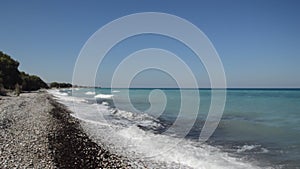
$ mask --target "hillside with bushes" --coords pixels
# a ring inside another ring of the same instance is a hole
[[[39,77],[35,75],[30,75],[24,72],[20,72],[18,68],[19,64],[19,62],[15,60],[8,55],[0,51],[0,94],[4,94],[6,90],[13,90],[28,91],[32,91],[37,90],[43,88],[48,88],[48,85]]]

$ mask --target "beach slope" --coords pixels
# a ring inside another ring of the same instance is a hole
[[[18,97],[0,97],[0,168],[13,168],[17,167],[34,168],[131,168],[127,159],[111,153],[91,141],[88,137],[82,130],[80,126],[79,121],[71,116],[69,111],[62,105],[56,102],[51,95],[45,92],[38,92],[34,93],[26,93],[22,94]]]

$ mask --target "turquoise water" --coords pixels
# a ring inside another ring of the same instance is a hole
[[[247,155],[252,158],[262,160],[266,162],[265,165],[283,166],[286,168],[295,168],[300,167],[300,90],[229,90],[227,93],[227,101],[225,111],[221,122],[211,142],[219,143],[226,146],[230,149],[228,150],[237,149],[243,144],[252,145],[257,145],[257,148],[247,151],[241,152],[242,155]]]
[[[220,148],[222,151],[230,153],[231,156],[252,162],[261,167],[286,168],[300,168],[300,90],[294,90],[274,89],[270,90],[259,89],[255,90],[251,89],[229,89],[227,95],[225,109],[222,118],[217,129],[207,142],[210,145]],[[94,93],[88,93],[92,89],[81,89],[72,94],[77,97],[84,98],[92,104],[95,95],[101,94],[105,97],[98,97],[96,101],[100,104],[104,102],[112,108],[116,106],[113,101],[112,96],[118,103],[118,109],[128,111],[136,111],[133,113],[145,113],[151,106],[161,106],[161,95],[153,95],[151,105],[149,99],[149,95],[153,89],[96,89]],[[147,112],[151,117],[155,117],[162,126],[156,127],[138,124],[137,126],[146,131],[150,131],[157,134],[163,134],[174,122],[177,119],[181,101],[180,90],[176,89],[158,89],[165,94],[167,102],[164,110],[160,115],[153,112]],[[205,121],[211,100],[211,90],[199,90],[200,94],[200,106],[196,122],[190,132],[186,135],[185,139],[197,142],[203,125]],[[130,100],[135,109],[133,110],[127,105],[131,104],[125,100],[126,92],[129,92]],[[189,113],[185,113],[180,118],[191,120]],[[172,137],[180,135],[181,130],[176,130],[172,132]],[[192,102],[195,96],[191,95],[185,101]],[[130,119],[133,121],[137,119]]]

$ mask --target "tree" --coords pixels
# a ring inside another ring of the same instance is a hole
[[[0,51],[0,87],[1,91],[5,91],[4,90],[3,88],[10,89],[15,89],[17,86],[19,91],[20,87],[23,90],[30,91],[37,90],[41,88],[48,88],[48,85],[40,78],[38,76],[26,74],[25,72],[21,72],[18,70],[19,62],[13,59],[8,55]],[[21,86],[18,85],[21,84]]]
[[[42,80],[37,76],[33,75],[26,74],[25,72],[21,72],[20,75],[21,75],[22,83],[22,90],[29,91],[37,90],[43,88],[48,88],[48,85]]]
[[[3,84],[3,75],[1,71],[0,72],[0,95],[6,95],[5,90]]]
[[[54,82],[50,83],[50,88],[71,88],[72,86],[72,84],[68,83],[63,83]]]
[[[13,89],[15,88],[15,84],[20,83],[21,83],[20,73],[18,69],[19,63],[19,62],[14,60],[8,55],[0,51],[0,75],[1,83],[4,87],[5,88],[9,89]]]

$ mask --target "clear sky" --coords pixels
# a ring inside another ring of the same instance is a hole
[[[186,19],[201,29],[209,38],[218,52],[224,66],[229,87],[300,87],[300,1],[294,0],[223,0],[193,1],[159,0],[143,1],[139,0],[101,1],[63,1],[57,0],[41,1],[1,0],[0,50],[10,55],[21,63],[19,70],[38,75],[48,82],[54,81],[71,82],[74,65],[81,49],[90,36],[101,27],[113,20],[126,15],[141,12],[161,12],[173,14]],[[189,65],[198,79],[199,83],[206,84],[201,63],[195,63],[189,53],[182,44],[167,38],[153,35],[141,37],[137,36],[127,40],[118,45],[111,52],[104,67],[99,69],[99,83],[104,86],[109,85],[110,78],[114,66],[120,62],[121,57],[137,50],[150,47],[160,47],[171,51],[181,56]],[[139,85],[147,87],[158,85],[166,87],[171,80],[162,73],[149,71],[139,75],[135,80]],[[156,80],[156,84],[152,84],[153,80],[146,77]]]

